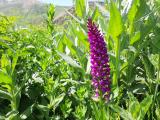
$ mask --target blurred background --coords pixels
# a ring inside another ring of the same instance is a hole
[[[53,3],[56,7],[55,15],[55,19],[56,19],[66,14],[65,10],[71,9],[74,3],[74,0],[0,0],[0,14],[7,16],[15,16],[19,18],[19,22],[22,23],[38,24],[44,21],[44,20],[47,16],[47,6],[50,4],[48,3]],[[98,2],[102,1],[103,3],[103,0],[88,0],[91,2]]]

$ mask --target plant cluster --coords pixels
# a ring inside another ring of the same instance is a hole
[[[86,0],[75,0],[75,16],[66,10],[70,16],[63,25],[57,25],[53,23],[55,11],[54,5],[50,5],[47,13],[48,17],[44,26],[34,26],[20,27],[16,25],[16,18],[12,17],[0,16],[0,120],[88,120],[159,120],[160,118],[160,34],[159,36],[160,28],[160,2],[155,0],[126,0],[105,1],[103,5],[96,3],[95,8],[90,6]],[[101,99],[97,101],[92,99],[94,94],[105,97],[107,90],[107,99]],[[87,26],[88,17],[94,21],[88,21],[88,29]]]

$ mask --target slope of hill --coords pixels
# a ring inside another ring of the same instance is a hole
[[[0,14],[8,16],[15,16],[20,17],[20,21],[24,23],[38,24],[44,21],[47,16],[47,8],[48,4],[42,3],[37,0],[15,0],[11,1],[5,0],[0,0]],[[64,8],[67,9],[71,7],[61,6],[56,6],[56,11],[55,16],[57,16],[64,12]]]

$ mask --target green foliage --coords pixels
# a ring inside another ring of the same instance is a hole
[[[160,80],[160,66],[159,33],[160,29],[159,22],[160,17],[159,10],[159,2],[147,0],[133,0],[132,3],[122,3],[121,1],[111,2],[110,3],[106,1],[104,6],[98,3],[93,6],[88,7],[88,2],[84,0],[75,0],[75,15],[66,10],[69,15],[64,24],[60,25],[56,25],[53,21],[55,13],[55,6],[51,4],[48,9],[47,13],[48,17],[46,21],[47,25],[43,26],[26,25],[26,28],[22,28],[16,24],[16,17],[10,17],[0,16],[0,107],[0,119],[5,120],[69,120],[126,120],[160,119],[160,94],[159,90]],[[89,50],[89,45],[87,35],[87,30],[86,23],[89,16],[93,19],[102,31],[106,40],[110,60],[111,74],[111,79],[112,83],[111,88],[111,96],[110,101],[94,101],[92,98],[93,92],[91,84]]]
[[[152,103],[152,100],[153,96],[147,96],[140,104],[138,101],[133,95],[134,94],[129,94],[129,102],[127,103],[128,107],[128,109],[126,110],[116,105],[110,105],[111,109],[112,109],[118,113],[119,113],[122,118],[128,120],[143,120],[147,111],[148,111]]]
[[[55,9],[54,5],[51,4],[48,11],[47,15],[48,15],[47,23],[48,29],[50,33],[54,30],[53,23],[52,21],[55,13]]]
[[[77,16],[81,17],[85,17],[87,11],[88,11],[87,5],[86,2],[87,4],[86,0],[75,0],[75,8]]]
[[[109,26],[108,31],[109,35],[113,38],[114,42],[113,48],[114,46],[115,50],[115,52],[114,50],[116,59],[115,69],[115,73],[114,73],[112,82],[113,88],[118,86],[119,69],[120,53],[120,39],[117,38],[119,38],[121,34],[123,29],[122,22],[121,14],[120,13],[114,2],[111,2],[110,5],[110,15]]]
[[[111,2],[110,7],[110,15],[109,28],[109,32],[108,32],[115,41],[117,41],[117,39],[120,35],[121,34],[123,29],[122,26],[122,21],[121,14],[116,6],[114,2]]]

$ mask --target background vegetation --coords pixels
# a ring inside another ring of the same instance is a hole
[[[10,16],[7,17],[2,15],[0,17],[0,120],[7,120],[66,120],[118,120],[122,119],[127,120],[160,120],[160,34],[159,36],[160,28],[160,2],[155,0],[136,0],[126,1],[116,0],[109,2],[106,0],[104,6],[97,3],[91,9],[85,0],[75,0],[75,15],[69,12],[64,24],[60,25],[53,23],[55,13],[55,9],[54,5],[49,5],[46,20],[42,25],[37,26],[33,25],[28,25],[24,28],[18,25],[17,26],[16,17]],[[111,97],[109,102],[100,101],[96,102],[92,100],[93,91],[91,84],[89,52],[89,45],[87,35],[87,29],[86,24],[88,17],[91,17],[97,24],[104,34],[104,35],[109,53],[111,70],[111,79],[112,83],[111,90]]]

